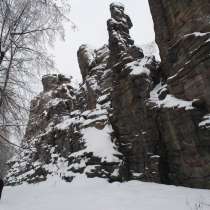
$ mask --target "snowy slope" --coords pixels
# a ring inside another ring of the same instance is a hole
[[[0,203],[0,209],[3,210],[160,210],[195,210],[209,210],[210,206],[205,205],[201,203],[210,203],[210,191],[170,186],[135,181],[131,181],[126,183],[117,183],[117,182],[110,184],[106,180],[98,178],[89,179],[82,175],[79,177],[75,178],[72,183],[66,183],[54,177],[49,178],[48,181],[32,185],[25,184],[14,187],[6,187],[4,191],[3,199]],[[201,207],[198,206],[200,202]]]

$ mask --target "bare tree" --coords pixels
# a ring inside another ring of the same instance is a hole
[[[26,101],[28,92],[30,91],[29,84],[30,78],[34,77],[41,71],[48,72],[54,68],[54,64],[51,56],[47,52],[48,45],[51,45],[54,41],[58,33],[64,39],[64,34],[63,21],[69,20],[67,16],[70,9],[70,7],[67,0],[42,0],[1,0],[0,3],[0,137],[6,138],[3,136],[3,130],[13,128],[19,129],[23,124],[23,119],[27,110]]]
[[[6,144],[4,140],[3,141],[1,137],[0,138],[0,178],[2,178],[6,175],[8,167],[7,164],[5,164],[12,156],[13,152],[15,151],[14,148],[12,148],[10,144]],[[7,137],[5,134],[4,132],[4,136]]]

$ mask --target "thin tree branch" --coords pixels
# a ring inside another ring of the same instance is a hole
[[[30,30],[32,31],[20,32],[14,32],[10,34],[13,36],[20,35],[24,35],[34,33],[41,32],[49,30],[51,30],[55,31],[55,29],[51,28],[42,28],[44,29]]]
[[[21,149],[25,149],[20,146],[14,143],[10,142],[7,138],[0,134],[0,138],[7,143],[15,147],[17,147]]]

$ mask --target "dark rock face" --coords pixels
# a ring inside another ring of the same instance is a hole
[[[101,48],[97,50],[94,50],[90,48],[86,45],[82,45],[79,49],[77,55],[78,53],[78,60],[81,71],[83,75],[83,82],[81,90],[83,90],[83,95],[85,95],[85,103],[87,107],[87,109],[95,109],[97,104],[97,99],[101,96],[105,94],[110,92],[112,78],[112,74],[111,70],[107,67],[107,62],[110,56],[109,57],[110,52],[107,46],[108,45],[105,45]],[[82,72],[86,72],[85,74]]]
[[[169,164],[169,170],[168,177],[171,183],[193,187],[210,188],[210,140],[209,118],[210,104],[210,73],[209,69],[210,61],[209,52],[210,48],[209,37],[210,26],[209,23],[210,5],[208,0],[200,1],[193,0],[187,1],[181,1],[149,0],[151,10],[154,22],[156,37],[156,41],[159,47],[162,62],[161,65],[161,73],[164,82],[167,87],[167,92],[180,99],[192,102],[192,109],[185,109],[181,108],[171,109],[158,109],[159,114],[158,121],[160,127],[163,143],[164,141]]]
[[[145,57],[144,56],[142,50],[134,45],[134,41],[131,38],[129,34],[129,30],[133,25],[130,18],[124,11],[124,6],[120,3],[112,3],[110,6],[111,17],[107,22],[107,27],[109,35],[109,42],[110,56],[109,65],[112,66],[117,63],[121,61],[129,62],[133,60],[134,58],[136,59]]]
[[[56,75],[56,74],[54,75],[47,75],[42,78],[42,82],[44,91],[46,92],[50,90],[56,89],[58,86],[66,83],[70,83],[71,82],[71,78],[67,78],[63,75],[62,74]]]
[[[78,55],[77,53],[79,65],[81,72],[83,80],[85,80],[86,76],[88,75],[90,70],[95,64],[95,55],[96,57],[94,50],[92,50],[92,49],[87,46],[89,45],[84,45],[80,46],[80,47],[78,51]]]
[[[111,20],[110,18],[107,22],[107,24],[109,35],[109,46],[111,53],[112,58],[113,56],[117,58],[115,59],[120,59],[121,55],[122,56],[121,52],[126,52],[127,48],[131,45],[133,45],[134,41],[131,38],[129,34],[129,29],[133,26],[131,21],[129,17],[124,12],[124,7],[123,5],[119,3],[119,4],[112,3],[110,6],[111,16]]]
[[[147,119],[148,115],[146,105],[146,101],[149,97],[151,88],[155,85],[155,79],[158,75],[158,64],[153,57],[148,57],[144,56],[142,49],[135,46],[134,43],[129,34],[129,30],[132,26],[130,18],[125,14],[123,5],[111,4],[110,8],[112,18],[108,20],[109,42],[110,55],[109,64],[111,66],[113,73],[112,92],[111,96],[112,102],[111,122],[113,126],[119,147],[120,152],[125,156],[125,179],[135,179],[160,182],[159,169],[159,156],[156,150],[158,138],[158,133],[155,129],[155,125],[151,118]]]

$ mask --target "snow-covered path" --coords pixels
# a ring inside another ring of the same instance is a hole
[[[71,183],[66,183],[55,178],[51,178],[47,181],[39,184],[30,185],[26,184],[15,187],[6,187],[4,191],[3,198],[0,202],[0,210],[170,210],[210,210],[210,206],[200,206],[203,208],[196,208],[197,203],[210,203],[210,190],[199,190],[187,188],[161,185],[152,183],[148,183],[133,181],[121,184],[122,183],[107,183],[105,180],[96,178],[94,179],[88,179],[82,176],[77,178]]]

